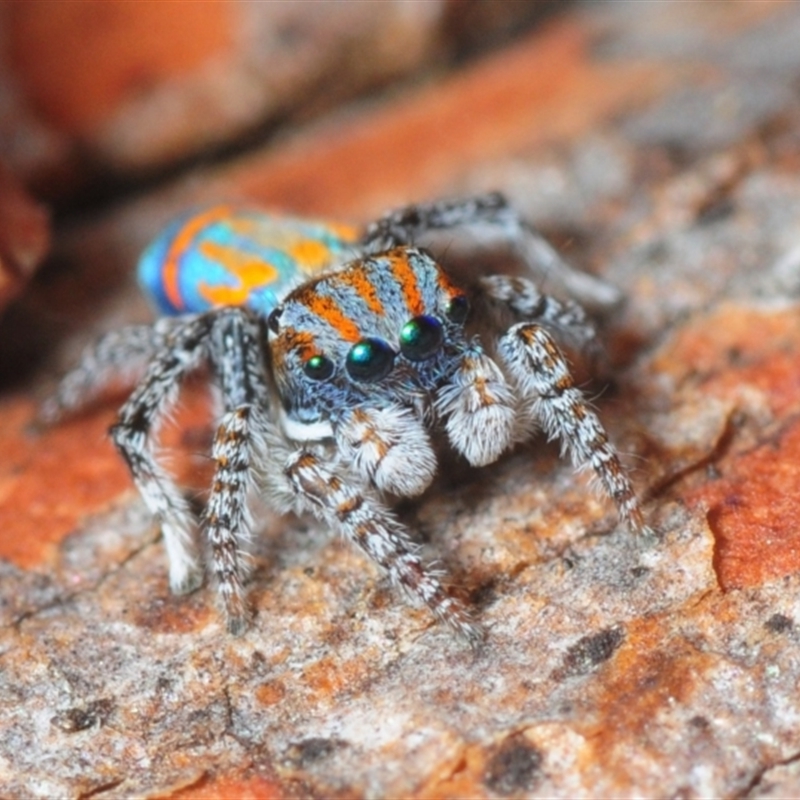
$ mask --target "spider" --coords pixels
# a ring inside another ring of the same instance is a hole
[[[156,456],[157,431],[188,373],[209,364],[222,402],[212,450],[215,473],[202,524],[228,630],[235,635],[246,629],[249,615],[242,588],[247,566],[245,547],[253,528],[247,496],[255,488],[281,511],[310,512],[349,539],[386,572],[392,583],[424,603],[436,617],[475,644],[484,634],[466,606],[446,591],[437,572],[425,566],[409,533],[391,511],[392,500],[421,495],[438,471],[434,433],[472,465],[487,465],[538,428],[559,441],[576,466],[591,466],[628,527],[641,535],[649,532],[629,479],[601,423],[576,385],[551,329],[580,347],[592,347],[596,334],[580,304],[541,293],[531,276],[541,277],[598,309],[615,305],[620,294],[603,281],[572,270],[498,193],[461,200],[411,205],[386,214],[364,230],[273,215],[232,205],[195,211],[170,225],[145,252],[139,264],[139,280],[162,316],[152,325],[134,325],[109,333],[87,349],[42,410],[51,421],[80,406],[116,379],[136,384],[110,432],[149,510],[160,522],[168,558],[171,591],[183,595],[202,585],[204,572],[190,506]],[[469,237],[471,246],[509,245],[527,270],[527,276],[477,275],[459,282],[418,244],[443,238],[451,245]]]

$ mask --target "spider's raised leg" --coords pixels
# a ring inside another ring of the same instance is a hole
[[[581,306],[570,300],[560,300],[546,294],[541,293],[533,282],[525,278],[502,275],[492,275],[480,278],[480,286],[487,297],[502,304],[509,309],[518,320],[540,322],[551,328],[556,328],[565,335],[570,342],[581,350],[595,356],[598,351],[595,329]]]
[[[132,325],[108,332],[95,342],[84,349],[78,362],[60,381],[54,393],[42,404],[39,414],[40,419],[47,423],[54,422],[73,411],[87,404],[114,383],[132,385],[144,372],[148,363],[161,348],[171,332],[182,324],[182,319],[172,317],[160,319],[154,324]]]
[[[206,343],[211,319],[205,316],[178,318],[145,372],[144,376],[120,411],[117,423],[111,429],[112,438],[129,467],[134,481],[151,513],[160,520],[170,567],[170,585],[173,592],[180,594],[192,591],[202,583],[202,573],[192,541],[193,518],[187,503],[170,477],[155,459],[153,441],[158,425],[175,399],[182,379],[199,365],[206,354]]]
[[[367,555],[387,572],[392,584],[404,589],[427,605],[437,618],[444,622],[474,645],[480,642],[484,635],[481,627],[471,619],[469,612],[459,601],[448,594],[434,573],[427,569],[417,554],[417,547],[410,539],[404,527],[376,499],[360,489],[349,484],[317,453],[307,448],[293,451],[284,462],[283,475],[296,500],[363,550]]]
[[[239,546],[250,537],[251,527],[247,506],[247,494],[253,480],[254,456],[259,456],[267,423],[265,415],[269,398],[257,321],[244,308],[226,308],[215,315],[209,342],[210,358],[215,368],[222,395],[224,414],[216,432],[212,453],[216,466],[214,478],[205,516],[205,522],[211,549],[211,564],[222,600],[228,629],[233,634],[241,633],[246,625],[247,616],[242,587],[245,555]]]
[[[460,200],[410,205],[388,213],[370,225],[362,238],[363,249],[368,254],[375,254],[400,245],[420,244],[425,245],[437,240],[448,246],[462,232],[479,246],[491,249],[501,246],[510,247],[528,268],[535,279],[563,292],[591,311],[601,313],[617,306],[622,301],[622,294],[616,287],[599,278],[572,268],[545,239],[520,217],[501,193],[490,193]],[[436,234],[447,233],[446,240]]]
[[[588,465],[592,467],[606,491],[616,503],[620,516],[634,532],[649,534],[633,487],[598,417],[588,406],[582,393],[574,384],[565,358],[547,330],[535,323],[521,323],[513,326],[499,341],[499,352],[519,388],[521,395],[530,405],[529,411],[540,423],[551,439],[559,438],[564,452],[568,452],[577,468]]]

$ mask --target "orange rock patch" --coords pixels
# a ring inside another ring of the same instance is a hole
[[[800,570],[800,314],[795,307],[780,310],[725,304],[713,313],[688,325],[653,363],[659,372],[670,374],[678,385],[694,392],[732,402],[742,412],[725,451],[714,462],[710,477],[691,488],[684,498],[690,505],[707,509],[708,520],[717,540],[714,565],[722,588],[751,587]]]

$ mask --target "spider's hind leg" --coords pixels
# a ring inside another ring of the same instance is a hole
[[[181,381],[200,364],[206,353],[204,345],[208,331],[208,317],[177,318],[152,359],[143,377],[119,412],[118,421],[111,429],[111,436],[130,469],[133,478],[150,512],[160,521],[169,560],[171,590],[177,594],[189,593],[202,583],[202,574],[193,539],[194,519],[187,502],[174,482],[155,457],[153,440],[160,423],[175,400]]]
[[[593,359],[597,358],[601,351],[597,340],[596,331],[583,308],[572,300],[560,300],[540,291],[532,281],[521,277],[501,275],[492,275],[481,278],[479,284],[486,297],[508,309],[517,321],[539,322],[562,333],[569,343]]]
[[[167,339],[183,322],[180,318],[161,318],[154,324],[129,325],[117,330],[110,331],[84,349],[77,364],[62,377],[53,394],[44,401],[39,410],[39,419],[45,423],[53,423],[72,412],[87,405],[110,386],[115,384],[132,385],[145,372],[148,363],[164,346]]]

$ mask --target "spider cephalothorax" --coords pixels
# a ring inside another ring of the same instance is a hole
[[[533,275],[544,272],[569,292],[602,307],[619,297],[608,285],[573,271],[496,194],[462,201],[411,206],[383,216],[360,236],[346,227],[298,221],[225,206],[203,210],[174,223],[146,252],[139,267],[143,285],[165,316],[152,325],[132,326],[107,335],[85,353],[80,364],[66,376],[44,412],[52,419],[84,402],[111,379],[138,373],[139,380],[111,432],[148,507],[160,520],[169,557],[171,589],[180,594],[200,585],[203,574],[189,505],[155,456],[154,434],[185,376],[205,362],[212,367],[223,405],[212,453],[217,467],[203,523],[229,629],[239,633],[248,619],[241,585],[245,570],[243,545],[252,533],[247,494],[256,490],[281,508],[310,511],[355,543],[400,585],[472,642],[483,634],[464,606],[445,591],[436,574],[424,566],[409,535],[388,509],[387,498],[416,496],[429,486],[438,469],[431,434],[441,428],[453,449],[474,465],[488,464],[537,428],[559,441],[577,466],[590,465],[631,529],[647,531],[633,488],[600,422],[573,383],[566,360],[549,330],[556,329],[578,344],[593,344],[594,333],[580,305],[540,293],[531,278],[479,274],[463,287],[415,242],[445,231],[454,238],[464,232],[512,246]],[[470,300],[478,307],[501,312],[475,321]]]
[[[404,247],[352,262],[329,275],[307,283],[291,292],[268,317],[269,343],[276,383],[289,412],[301,419],[324,418],[337,422],[350,408],[366,403],[377,407],[390,404],[427,402],[455,369],[457,360],[468,346],[463,330],[468,302],[463,292],[454,287],[430,255],[415,248]]]

